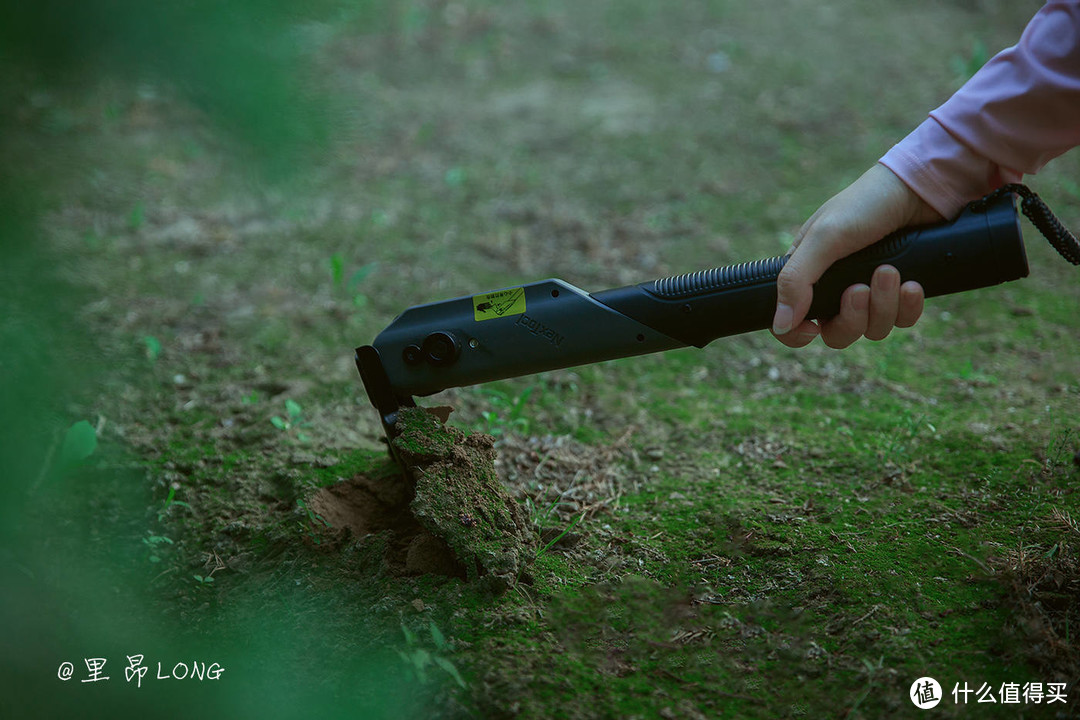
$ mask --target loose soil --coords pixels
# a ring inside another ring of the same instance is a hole
[[[446,419],[420,408],[404,408],[398,415],[391,446],[403,472],[398,476],[367,477],[363,473],[315,492],[308,505],[334,529],[347,530],[368,544],[385,543],[384,563],[394,574],[435,574],[483,581],[498,592],[517,583],[535,552],[536,539],[520,506],[505,490],[495,470],[494,437],[481,433],[468,434],[444,424]]]

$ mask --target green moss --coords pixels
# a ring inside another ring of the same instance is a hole
[[[410,507],[415,517],[428,532],[445,542],[472,578],[486,576],[505,587],[515,583],[535,554],[535,540],[522,509],[507,495],[495,473],[493,437],[478,433],[467,435],[455,428],[446,426],[420,407],[400,411],[395,429],[398,433],[392,442],[395,452],[406,469],[415,492]]]
[[[327,468],[317,467],[312,467],[310,473],[310,479],[316,486],[326,486],[345,478],[360,475],[372,478],[380,478],[400,474],[400,467],[382,452],[364,451],[355,451],[346,454],[340,458],[338,463]]]

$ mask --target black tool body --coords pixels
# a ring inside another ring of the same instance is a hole
[[[920,282],[927,298],[999,284],[1028,276],[1028,267],[1017,214],[1010,195],[981,213],[968,209],[951,222],[902,230],[834,264],[815,285],[813,302],[808,315],[810,319],[824,319],[838,314],[842,291],[858,282],[868,284],[875,269],[886,263],[899,269],[902,279]],[[701,347],[720,337],[771,327],[777,299],[776,280],[786,260],[785,255],[752,262],[702,271],[592,294],[593,298],[688,345]]]
[[[357,362],[370,396],[385,418],[414,395],[428,395],[444,389],[690,345],[702,347],[716,338],[771,327],[777,297],[776,279],[787,258],[782,256],[712,269],[589,294],[562,281],[555,279],[409,308],[368,346],[358,349]],[[1028,276],[1028,267],[1013,195],[1005,195],[978,210],[968,209],[950,223],[904,229],[834,264],[815,286],[810,318],[826,318],[837,314],[842,293],[850,284],[869,283],[873,271],[883,263],[895,266],[903,279],[921,282],[927,298],[984,287]]]

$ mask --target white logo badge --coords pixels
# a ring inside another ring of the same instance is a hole
[[[914,704],[921,709],[927,709],[932,708],[939,704],[942,698],[942,690],[940,684],[934,679],[930,677],[921,677],[912,684],[909,692],[909,696]]]

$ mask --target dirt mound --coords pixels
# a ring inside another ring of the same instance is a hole
[[[335,532],[348,531],[357,538],[382,535],[386,543],[384,560],[392,573],[399,574],[437,574],[462,577],[466,576],[465,568],[455,558],[446,543],[430,535],[417,521],[410,509],[409,487],[401,476],[372,477],[357,475],[349,479],[319,490],[308,500],[308,507],[324,519]]]
[[[483,434],[466,435],[420,408],[401,410],[392,446],[404,473],[382,477],[357,476],[315,492],[307,506],[340,532],[346,529],[358,537],[380,537],[385,543],[384,560],[391,572],[409,574],[434,573],[471,579],[483,578],[500,592],[518,581],[536,551],[536,541],[523,511],[504,489],[495,472],[494,438]]]
[[[494,437],[479,433],[466,435],[421,409],[410,409],[400,412],[397,427],[399,434],[392,442],[395,451],[410,477],[415,492],[409,506],[418,522],[432,535],[446,542],[457,559],[464,564],[470,579],[484,575],[507,587],[514,584],[534,555],[536,540],[520,507],[505,491],[495,471]]]
[[[348,480],[320,490],[309,500],[309,507],[324,518],[334,528],[347,528],[358,537],[393,529],[399,529],[410,520],[407,511],[407,488],[400,478],[370,478],[360,474]]]

